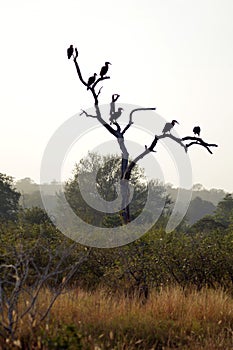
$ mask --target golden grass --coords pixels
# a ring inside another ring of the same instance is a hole
[[[222,349],[233,349],[233,298],[224,291],[205,289],[199,292],[191,289],[184,291],[178,287],[171,287],[152,292],[147,303],[142,304],[138,298],[114,297],[101,290],[92,293],[88,293],[78,289],[60,295],[46,320],[40,326],[35,324],[33,329],[28,316],[19,327],[18,339],[21,339],[21,344],[35,344],[28,349],[123,349],[203,349],[207,350]],[[40,307],[45,308],[51,293],[47,290],[40,295]]]

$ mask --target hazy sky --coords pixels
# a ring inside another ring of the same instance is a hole
[[[168,120],[177,119],[181,124],[175,128],[183,136],[191,134],[193,126],[201,125],[203,140],[219,144],[219,148],[211,155],[203,148],[196,146],[190,149],[190,158],[192,163],[194,183],[201,183],[207,188],[222,188],[233,193],[232,131],[233,122],[233,0],[143,0],[123,1],[39,0],[10,0],[0,1],[1,60],[0,71],[1,119],[0,156],[1,172],[19,178],[30,177],[38,183],[42,155],[50,137],[60,125],[83,108],[91,107],[93,102],[90,96],[77,78],[73,62],[67,60],[66,49],[72,43],[79,48],[80,63],[85,77],[93,74],[108,59],[111,63],[111,80],[105,83],[100,103],[108,103],[112,93],[117,92],[121,95],[119,102],[134,104],[146,107],[156,106],[159,114]],[[86,143],[86,152],[90,148]]]

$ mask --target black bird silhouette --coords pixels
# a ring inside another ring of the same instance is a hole
[[[69,45],[71,46],[67,49],[67,55],[69,60],[72,56],[74,51],[73,45]]]
[[[111,63],[109,62],[105,62],[105,64],[101,69],[100,74],[101,78],[103,78],[104,74],[105,76],[108,71],[109,65],[111,65]]]
[[[110,121],[110,125],[114,122],[121,116],[122,112],[124,109],[120,107],[115,113],[111,115],[109,119]]]
[[[89,77],[87,85],[87,91],[89,89],[91,85],[95,82],[97,74],[98,73],[94,73],[94,75],[90,77]]]
[[[200,136],[200,134],[201,130],[199,126],[195,126],[193,129],[194,135],[198,134],[196,135]]]
[[[176,120],[172,120],[172,122],[170,123],[166,123],[164,127],[162,132],[164,133],[162,134],[169,132],[170,132],[170,130],[174,127],[175,123],[179,124]]]

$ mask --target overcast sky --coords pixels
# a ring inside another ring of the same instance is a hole
[[[40,176],[40,165],[44,150],[51,136],[60,125],[83,108],[91,107],[93,102],[91,96],[79,82],[72,61],[67,61],[66,50],[71,43],[78,47],[81,66],[85,77],[92,75],[106,60],[111,62],[111,80],[105,83],[101,98],[101,103],[108,103],[112,93],[118,92],[121,96],[119,102],[134,104],[146,107],[156,106],[159,114],[169,121],[176,118],[181,124],[175,127],[181,136],[191,135],[193,126],[201,125],[203,139],[211,143],[217,143],[219,147],[212,156],[203,148],[195,146],[189,152],[192,165],[194,183],[201,183],[207,188],[222,188],[233,193],[232,131],[233,122],[233,0],[129,0],[123,1],[39,0],[10,0],[6,1],[0,0],[1,61],[0,70],[1,119],[0,156],[0,172],[11,175],[17,179],[30,177],[38,183]],[[87,141],[86,152],[90,148]]]

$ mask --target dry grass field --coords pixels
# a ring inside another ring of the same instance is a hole
[[[1,338],[1,349],[8,349],[86,349],[184,349],[211,350],[224,349],[222,350],[233,349],[233,299],[231,295],[221,290],[205,289],[198,291],[190,289],[185,291],[177,287],[171,287],[151,292],[149,300],[143,304],[136,296],[132,298],[107,294],[103,289],[90,293],[77,289],[68,292],[59,296],[47,318],[40,324],[28,314],[19,324],[16,338],[12,340]],[[39,305],[36,314],[42,309],[46,309],[50,291],[44,290],[39,299]]]

